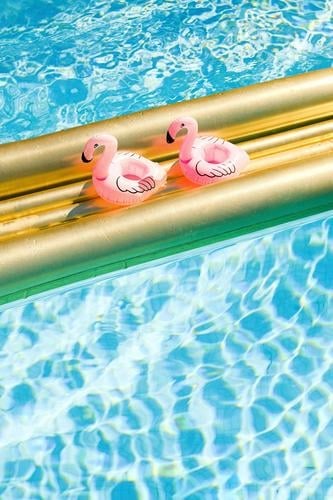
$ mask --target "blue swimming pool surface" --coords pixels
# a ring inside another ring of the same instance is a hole
[[[163,104],[189,99],[255,83],[332,66],[333,56],[333,6],[331,0],[216,0],[212,1],[170,0],[61,0],[3,0],[0,11],[0,124],[0,142],[6,142],[26,138]]]
[[[5,498],[32,498],[191,499],[329,499],[333,490],[332,398],[333,378],[333,275],[333,213],[304,224],[256,237],[223,248],[217,246],[205,252],[99,280],[94,283],[4,308],[0,317],[1,341],[1,373],[0,493]]]
[[[333,498],[333,212],[310,219],[190,254],[183,255],[2,307],[0,313],[0,497],[5,499],[152,500],[320,500]],[[0,80],[0,140],[4,142],[26,138],[141,109],[333,65],[331,1],[214,1],[104,1],[6,0],[0,12],[1,37]]]

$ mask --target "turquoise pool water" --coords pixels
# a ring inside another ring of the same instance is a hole
[[[103,0],[3,0],[0,11],[0,124],[0,141],[5,142],[34,136],[158,105],[201,96],[262,81],[332,66],[333,54],[333,5],[331,0],[199,0],[119,0],[115,1]]]
[[[0,495],[4,498],[57,498],[130,500],[137,499],[317,500],[333,497],[333,334],[333,213],[299,226],[252,238],[224,248],[214,247],[204,252],[102,280],[61,293],[57,292],[22,305],[3,308],[0,318],[1,343],[0,386]]]
[[[320,500],[333,497],[333,306],[333,214],[326,215],[224,247],[220,246],[137,269],[0,309],[0,497],[6,499],[217,500]],[[6,0],[1,11],[0,110],[2,142],[31,136],[151,106],[332,65],[332,2],[236,1],[213,2],[127,1],[55,1]]]

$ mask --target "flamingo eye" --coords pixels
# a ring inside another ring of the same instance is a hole
[[[98,146],[98,144],[94,144],[94,148],[97,148]]]

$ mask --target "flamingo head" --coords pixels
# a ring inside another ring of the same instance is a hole
[[[187,129],[187,131],[193,132],[196,134],[198,130],[198,126],[197,122],[194,118],[190,117],[181,117],[174,120],[169,127],[167,131],[166,137],[166,141],[169,143],[173,143],[174,142],[177,135],[181,130],[186,129]]]
[[[84,163],[87,163],[93,160],[95,150],[101,146],[108,147],[116,152],[118,143],[116,138],[114,136],[105,134],[99,134],[92,137],[87,141],[82,154],[81,158]]]

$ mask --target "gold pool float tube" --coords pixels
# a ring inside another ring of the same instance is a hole
[[[32,294],[187,250],[332,209],[333,205],[333,68],[255,85],[207,97],[153,109],[36,138],[0,146],[0,304],[26,297]],[[99,200],[91,185],[91,170],[80,162],[81,151],[88,138],[99,132],[114,134],[118,139],[120,148],[137,152],[162,165],[169,173],[168,185],[154,197],[140,205],[128,207],[113,207]],[[246,150],[252,159],[248,167],[237,179],[203,187],[190,185],[173,165],[179,148],[179,139],[171,146],[165,143],[165,132],[170,122],[179,115],[191,115],[199,121],[201,131],[231,140]]]

